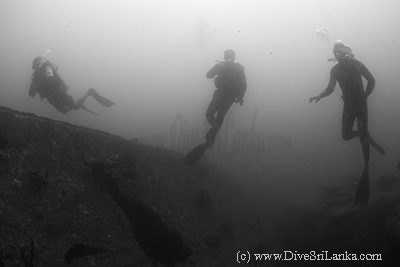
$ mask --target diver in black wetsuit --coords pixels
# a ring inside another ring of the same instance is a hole
[[[231,49],[227,49],[224,53],[224,61],[220,62],[214,66],[207,72],[206,77],[210,79],[214,78],[214,82],[217,90],[215,90],[211,101],[206,111],[206,118],[208,123],[212,126],[207,133],[205,137],[206,141],[193,149],[185,156],[183,160],[186,165],[190,167],[194,165],[202,156],[205,152],[207,148],[211,148],[215,142],[216,136],[223,123],[224,118],[233,103],[238,103],[242,106],[244,101],[243,98],[247,88],[247,83],[244,68],[241,64],[234,62],[235,58],[235,52]]]
[[[227,49],[224,53],[224,61],[217,64],[206,73],[206,77],[210,79],[214,78],[214,82],[217,89],[214,93],[211,101],[206,111],[206,118],[212,127],[206,135],[206,138],[208,147],[212,147],[216,136],[223,123],[223,120],[233,103],[238,103],[242,106],[244,101],[243,98],[247,88],[247,83],[244,68],[241,64],[234,62],[235,58],[235,52],[231,49]]]
[[[309,99],[310,104],[313,101],[317,102],[322,98],[331,94],[334,90],[337,81],[342,89],[344,104],[342,119],[342,136],[345,141],[353,138],[359,136],[362,146],[365,161],[369,162],[369,145],[371,144],[381,154],[386,154],[385,150],[378,145],[372,138],[368,131],[368,116],[367,97],[373,92],[375,85],[375,79],[363,63],[355,59],[350,48],[346,46],[343,43],[339,42],[334,45],[333,52],[338,63],[331,70],[329,83],[326,89],[319,95]],[[352,131],[353,125],[357,118],[358,131]],[[367,85],[365,91],[362,81],[362,75],[367,81]]]
[[[368,205],[369,193],[370,189],[369,174],[370,144],[382,155],[386,154],[385,150],[374,141],[368,131],[368,116],[367,97],[373,92],[375,85],[375,79],[363,63],[355,59],[350,48],[346,46],[343,43],[339,42],[334,45],[333,51],[335,58],[328,61],[339,61],[331,70],[329,83],[326,89],[319,95],[309,99],[310,103],[314,101],[317,102],[322,98],[330,95],[333,91],[337,81],[342,89],[344,104],[342,119],[342,136],[345,141],[353,138],[359,136],[362,147],[364,159],[364,169],[355,194],[354,204],[358,206],[364,207]],[[357,118],[358,131],[352,131],[353,125]],[[365,92],[361,77],[365,77],[367,84]]]

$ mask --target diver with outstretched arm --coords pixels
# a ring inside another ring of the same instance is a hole
[[[375,87],[375,80],[373,76],[363,63],[355,59],[350,48],[341,42],[334,43],[333,51],[335,58],[328,61],[334,60],[338,62],[331,70],[329,83],[326,89],[317,96],[311,97],[309,100],[310,103],[314,101],[316,102],[329,95],[333,92],[337,81],[342,89],[344,103],[342,119],[342,139],[349,140],[358,136],[360,140],[362,147],[365,165],[363,175],[363,177],[368,177],[369,168],[370,150],[370,144],[382,155],[386,154],[385,150],[374,141],[368,131],[368,113],[367,98],[373,91]],[[365,77],[367,84],[365,92],[361,77]],[[357,122],[358,130],[354,132],[353,127],[356,118]],[[369,182],[368,184],[368,196],[369,194]]]
[[[81,108],[93,114],[99,115],[85,108],[84,103],[89,96],[91,96],[98,102],[104,106],[109,107],[116,104],[111,101],[99,95],[95,89],[91,88],[80,98],[75,102],[72,97],[65,92],[69,89],[68,88],[57,72],[58,68],[56,65],[41,57],[37,57],[33,60],[32,67],[34,71],[31,77],[31,83],[28,96],[33,97],[38,93],[42,101],[45,97],[59,112],[65,114],[72,110],[77,110]]]

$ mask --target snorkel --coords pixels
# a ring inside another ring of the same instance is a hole
[[[339,40],[334,43],[333,53],[335,57],[333,58],[329,58],[328,61],[331,62],[337,62],[341,60],[350,59],[354,59],[354,55],[351,50],[350,47],[346,46],[342,41]]]
[[[216,60],[214,61],[220,63],[230,62],[234,62],[236,54],[235,54],[234,50],[230,49],[226,49],[228,50],[225,50],[224,55],[224,61]]]

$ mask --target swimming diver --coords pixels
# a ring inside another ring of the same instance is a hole
[[[80,98],[75,102],[72,97],[65,92],[69,89],[68,88],[57,72],[58,68],[56,65],[41,57],[37,57],[33,60],[32,67],[34,71],[31,77],[31,83],[28,96],[33,97],[38,93],[42,100],[45,98],[59,111],[64,114],[72,110],[77,110],[81,108],[96,115],[99,115],[87,109],[84,105],[85,100],[90,96],[91,96],[98,102],[104,106],[109,107],[116,104],[111,101],[101,96],[92,87]]]
[[[244,68],[240,63],[235,62],[235,52],[231,49],[227,49],[224,53],[224,61],[218,63],[206,73],[206,77],[210,79],[214,78],[214,83],[217,89],[215,90],[211,101],[206,111],[206,118],[208,123],[212,126],[206,135],[207,144],[209,148],[213,145],[216,136],[223,123],[223,120],[233,103],[239,103],[242,107],[244,102],[243,98],[247,88],[247,83]]]
[[[342,139],[349,140],[358,136],[360,140],[362,147],[365,165],[364,169],[363,176],[368,178],[370,153],[370,144],[382,155],[386,154],[385,150],[376,143],[368,131],[368,116],[367,97],[373,92],[375,85],[375,80],[373,76],[364,64],[356,59],[350,48],[339,41],[334,44],[333,51],[335,58],[327,60],[339,62],[330,70],[330,79],[327,88],[317,96],[311,97],[309,100],[310,103],[314,101],[316,102],[329,95],[333,92],[337,81],[342,89],[344,103],[342,119]],[[353,124],[357,118],[358,131],[353,131]],[[362,81],[363,76],[367,81],[367,85],[364,92],[364,87]],[[369,194],[369,181],[368,183],[368,196]]]
[[[206,78],[210,79],[214,78],[214,83],[217,89],[215,90],[211,101],[206,111],[206,120],[211,126],[205,137],[206,141],[193,149],[184,158],[185,165],[193,166],[201,157],[205,152],[207,148],[211,148],[215,142],[216,136],[223,123],[224,118],[233,103],[238,103],[242,106],[244,102],[243,98],[247,88],[247,83],[244,68],[241,64],[235,62],[235,52],[231,49],[227,49],[224,53],[224,61],[219,62],[206,73]]]

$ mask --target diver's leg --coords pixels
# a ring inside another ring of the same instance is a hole
[[[370,147],[369,134],[367,130],[367,122],[362,119],[358,118],[357,117],[358,126],[360,133],[360,140],[362,147],[364,158],[364,162],[365,160],[366,164],[369,162],[370,156]]]
[[[205,114],[207,122],[212,126],[214,125],[215,117],[216,110],[212,108],[211,103],[210,103],[209,107],[207,109]]]
[[[354,201],[354,204],[358,206],[364,207],[368,205],[368,201],[370,192],[369,169],[370,151],[370,136],[368,132],[368,110],[366,101],[362,102],[361,101],[354,105],[357,118],[358,129],[361,135],[359,136],[362,147],[364,159],[364,169],[356,190]]]
[[[89,96],[88,92],[87,94],[86,92],[82,97],[77,100],[75,104],[75,109],[77,109],[81,108],[86,100]]]
[[[358,127],[360,134],[360,140],[362,147],[364,159],[364,169],[356,190],[355,194],[354,203],[355,205],[363,207],[367,206],[370,192],[369,169],[370,149],[369,134],[367,130],[368,129],[367,124],[367,112],[362,111],[363,114],[357,114],[357,119]]]
[[[360,103],[362,102],[358,102],[355,107],[356,112],[358,129],[360,134],[359,136],[362,147],[364,158],[364,162],[365,160],[366,164],[369,162],[370,154],[370,146],[368,128],[368,113],[367,104],[366,102]]]
[[[75,102],[72,97],[73,96],[68,95],[65,91],[62,91],[58,96],[59,104],[59,108],[56,109],[58,109],[65,114],[66,113],[71,110],[76,110],[83,109],[95,115],[98,115],[85,107],[84,102],[87,99],[88,95],[86,95],[86,94],[77,101]],[[61,109],[65,110],[64,111],[64,112],[60,110]]]
[[[60,103],[51,103],[57,110],[64,114],[68,113],[71,109],[65,106]]]
[[[207,122],[212,126],[214,125],[215,121],[215,113],[217,112],[219,104],[219,102],[221,102],[220,96],[220,92],[217,90],[215,90],[211,102],[210,102],[205,114]]]
[[[48,102],[52,105],[59,111],[64,114],[68,113],[71,109],[69,106],[70,105],[65,105],[63,97],[59,96],[53,96],[52,98],[48,99]]]
[[[65,92],[67,91],[60,91],[57,97],[60,103],[70,109],[77,110],[83,107],[83,104],[89,95],[87,92],[83,97],[82,97],[75,102],[72,97]]]
[[[98,94],[96,90],[92,88],[90,88],[86,94],[88,94],[92,96],[96,101],[104,106],[109,107],[110,107],[116,104],[115,103],[108,99],[104,97],[99,94]],[[82,98],[85,97],[84,95]]]
[[[75,109],[83,108],[84,107],[84,103],[89,96],[91,96],[98,102],[104,106],[109,107],[110,107],[113,105],[115,105],[115,103],[103,97],[96,92],[95,89],[91,88],[83,95],[83,96],[76,101],[75,105]]]
[[[376,142],[369,134],[369,141],[370,145],[372,145],[378,152],[379,153],[382,155],[385,155],[386,153],[386,151],[378,144]]]
[[[215,141],[216,136],[219,130],[222,126],[224,118],[227,113],[234,102],[234,99],[225,98],[223,102],[221,102],[217,112],[217,116],[213,123],[212,127],[208,132],[206,136],[208,147],[212,147],[212,146]]]
[[[355,121],[356,117],[356,116],[352,110],[352,108],[345,102],[344,104],[342,118],[342,138],[345,140],[349,140],[355,137],[359,136],[359,131],[353,131],[353,125]]]
[[[368,143],[368,154],[369,152],[369,144],[373,147],[382,155],[386,154],[386,151],[378,144],[376,142],[371,136],[368,130],[368,108],[367,103],[365,103],[361,105],[359,110],[360,112],[357,117],[358,126],[360,133],[360,140],[362,144],[363,148],[363,150],[367,151],[366,149],[367,145],[363,143]],[[369,155],[368,158],[369,160]]]
[[[217,133],[218,133],[220,127],[214,126],[210,128],[205,137],[208,149],[209,147],[210,149],[213,145],[215,141]]]
[[[233,103],[234,103],[235,99],[230,98],[232,97],[226,97],[223,102],[220,105],[220,109],[219,107],[216,119],[218,123],[218,124],[222,125],[224,118],[228,112]]]

